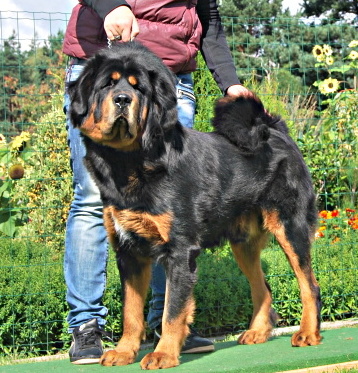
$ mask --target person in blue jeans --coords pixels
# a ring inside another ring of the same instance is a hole
[[[96,50],[106,46],[107,39],[128,41],[134,38],[151,48],[173,71],[177,78],[178,120],[186,127],[193,127],[195,111],[195,99],[191,72],[196,68],[194,58],[200,46],[207,63],[222,91],[227,95],[236,96],[247,94],[248,90],[240,84],[222,29],[217,9],[216,1],[198,0],[196,7],[188,7],[188,1],[157,1],[147,9],[137,1],[105,0],[101,2],[94,0],[84,0],[74,8],[66,32],[64,43],[64,52],[71,57],[66,73],[66,84],[76,80],[81,72],[87,58],[94,54]],[[69,353],[71,362],[77,364],[97,363],[103,352],[101,339],[106,321],[107,309],[103,304],[102,300],[106,285],[106,270],[108,255],[108,245],[106,232],[103,223],[103,208],[98,189],[84,165],[83,160],[86,152],[79,130],[67,120],[67,126],[73,176],[74,197],[70,209],[67,223],[65,245],[64,271],[67,288],[67,301],[70,309],[67,319],[73,340]],[[165,285],[165,273],[162,265],[154,264],[152,270],[150,310],[147,319],[149,328],[155,331],[155,343],[159,341],[161,321],[164,307]],[[182,349],[182,353],[206,352],[213,351],[214,347],[211,340],[200,337],[193,329]],[[164,47],[168,47],[158,31],[154,36],[148,30],[153,23],[156,29],[163,24],[168,35],[172,34],[176,38],[180,35],[186,18],[190,20],[189,29],[183,40],[169,42],[169,48],[173,48],[173,52],[169,57]],[[161,6],[165,10],[161,17],[173,17],[172,22],[160,21],[158,14],[151,15],[151,9]],[[179,7],[182,6],[183,14],[179,29],[174,28]],[[70,110],[70,98],[65,91],[65,112]],[[171,3],[176,3],[175,12],[171,13]],[[102,39],[97,36],[102,29]],[[147,31],[141,33],[142,28]]]

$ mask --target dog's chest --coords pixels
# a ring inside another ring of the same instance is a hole
[[[138,211],[127,209],[118,209],[114,206],[107,206],[104,210],[104,218],[107,231],[112,241],[119,241],[120,244],[129,244],[133,245],[138,243],[139,239],[143,239],[152,246],[162,245],[169,242],[172,224],[172,215],[170,212],[159,214],[153,214],[143,211]]]

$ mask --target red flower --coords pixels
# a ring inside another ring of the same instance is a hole
[[[323,218],[324,219],[331,219],[339,216],[339,212],[340,211],[336,210],[331,211],[323,210],[319,212],[319,217]]]
[[[358,215],[354,215],[356,216],[352,216],[348,221],[348,225],[350,225],[352,229],[358,229]]]
[[[326,219],[328,214],[328,211],[324,210],[323,210],[319,212],[319,216],[322,218]]]
[[[339,211],[338,210],[334,210],[331,212],[331,216],[334,217],[338,217],[339,215]]]
[[[317,231],[315,234],[315,238],[318,239],[316,238],[320,238],[324,237],[324,233],[322,231]]]

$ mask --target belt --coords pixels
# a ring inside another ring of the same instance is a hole
[[[71,57],[69,61],[69,64],[72,65],[84,65],[87,61],[86,59],[82,59],[75,57]]]

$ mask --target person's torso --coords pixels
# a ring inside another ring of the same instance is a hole
[[[195,70],[195,58],[200,46],[201,33],[202,29],[195,8],[197,1],[172,1],[166,0],[156,1],[154,6],[152,0],[127,0],[138,21],[140,32],[136,39],[159,56],[168,67],[176,73],[190,72]],[[66,32],[63,49],[64,53],[77,58],[89,58],[98,50],[108,45],[103,25],[103,21],[94,10],[87,6],[78,4],[73,10]]]

